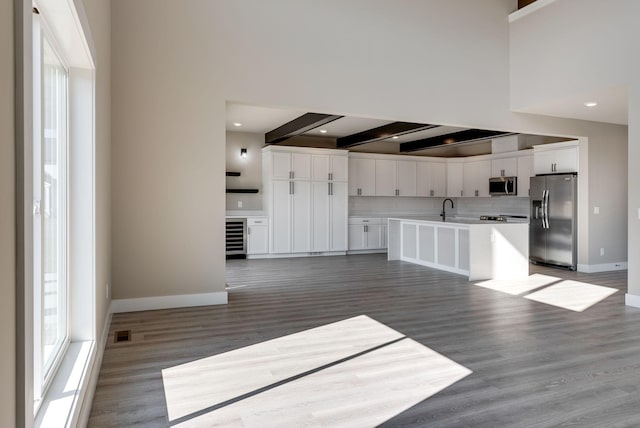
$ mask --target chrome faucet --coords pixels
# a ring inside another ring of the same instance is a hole
[[[440,215],[442,217],[442,221],[445,222],[446,220],[446,216],[445,205],[447,201],[451,202],[451,206],[452,210],[454,207],[454,203],[452,199],[448,198],[446,198],[443,202],[442,207],[442,211]]]

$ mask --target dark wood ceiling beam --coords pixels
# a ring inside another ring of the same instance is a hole
[[[306,113],[291,121],[265,134],[265,144],[276,144],[285,140],[304,133],[308,131],[343,117],[339,115],[332,115],[317,113]]]
[[[510,132],[473,129],[469,129],[439,136],[412,141],[400,144],[400,152],[409,152],[416,151],[439,146],[467,143],[515,134]]]
[[[354,134],[343,137],[337,138],[337,148],[343,148],[352,147],[358,145],[369,143],[393,137],[407,134],[437,127],[438,125],[404,122],[394,122],[389,124],[367,130]]]

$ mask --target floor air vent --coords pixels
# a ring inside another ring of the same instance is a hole
[[[126,330],[122,331],[119,331],[115,332],[114,337],[114,342],[116,343],[123,342],[127,342],[131,341],[131,330]]]

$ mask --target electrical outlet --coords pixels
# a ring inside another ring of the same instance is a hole
[[[598,206],[594,206],[594,210],[593,208],[594,214],[598,215],[596,214],[600,214],[600,207]]]
[[[238,200],[237,203],[237,207],[239,208],[243,208],[243,202],[242,200]]]
[[[605,248],[600,248],[600,256],[604,256],[605,254]]]

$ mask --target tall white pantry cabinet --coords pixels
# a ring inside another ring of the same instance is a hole
[[[264,204],[269,220],[270,253],[277,254],[346,252],[348,231],[348,152],[341,150],[319,149],[279,146],[268,146],[263,149],[263,176]]]

